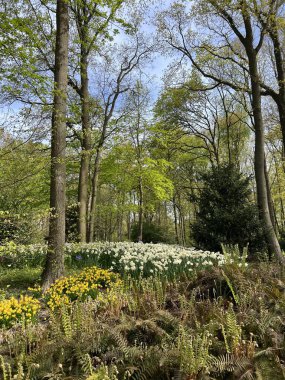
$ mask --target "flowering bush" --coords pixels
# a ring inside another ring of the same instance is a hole
[[[104,301],[111,301],[114,296],[114,290],[120,287],[122,283],[117,275],[107,270],[100,269],[96,267],[91,267],[85,269],[77,275],[60,278],[50,287],[46,293],[47,303],[52,310],[64,304],[67,305],[76,300],[80,300],[83,301],[90,297],[90,298]]]
[[[26,296],[21,296],[20,299],[12,298],[0,301],[0,327],[11,327],[15,323],[23,321],[23,322],[27,323],[31,322],[35,319],[38,312],[40,308],[40,302],[36,299],[32,297]]]
[[[123,242],[115,243],[99,243],[90,244],[72,244],[66,246],[66,252],[71,265],[85,266],[94,264],[100,267],[109,269],[122,274],[130,274],[134,277],[141,276],[150,276],[156,274],[172,276],[182,274],[190,274],[195,270],[207,268],[216,265],[220,265],[224,264],[224,256],[218,253],[197,250],[193,248],[186,248],[178,246],[161,244],[148,244]]]

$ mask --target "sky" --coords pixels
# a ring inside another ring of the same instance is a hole
[[[171,60],[171,59],[164,56],[159,53],[153,55],[152,62],[143,68],[145,82],[150,84],[151,97],[154,102],[157,98],[163,86],[163,76],[165,71]],[[155,27],[152,21],[154,18],[156,13],[164,10],[168,8],[175,0],[145,0],[146,4],[148,5],[148,9],[145,15],[145,20],[142,26],[141,31],[145,36],[149,36],[150,39],[154,38],[155,34]],[[16,114],[21,108],[23,104],[16,102],[11,105],[0,105],[0,124],[2,124],[7,116],[7,113]],[[125,37],[123,33],[120,33],[116,38],[116,42],[119,43],[124,42]],[[138,1],[139,2],[143,0]]]

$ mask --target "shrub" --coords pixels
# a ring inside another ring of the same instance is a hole
[[[148,222],[144,222],[143,225],[143,243],[166,243],[171,244],[175,242],[175,240],[173,236],[173,233],[169,233],[165,227],[160,226],[154,223]],[[131,234],[131,238],[133,242],[137,242],[138,232],[138,224],[135,224],[132,229]]]
[[[78,204],[71,204],[73,205],[69,205],[66,209],[66,240],[69,242],[77,242],[79,237],[78,230]]]
[[[251,192],[249,185],[250,178],[242,175],[239,170],[232,165],[215,168],[203,176],[204,186],[198,199],[199,212],[197,214],[197,218],[192,227],[193,238],[198,246],[203,249],[212,250],[220,250],[221,244],[234,245],[238,244],[239,248],[241,249],[249,244],[249,252],[254,253],[265,249],[265,243],[262,231],[262,226],[258,217],[258,213],[256,205],[251,203],[249,199]]]

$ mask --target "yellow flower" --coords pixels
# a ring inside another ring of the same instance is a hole
[[[89,297],[94,299],[98,299],[99,291],[104,292],[104,297],[106,297],[106,292],[113,288],[120,286],[122,282],[117,275],[107,270],[100,269],[96,267],[90,267],[92,268],[87,268],[75,276],[64,277],[58,280],[51,286],[46,295],[47,297],[47,304],[52,310],[62,304],[68,304],[78,299],[83,300]]]

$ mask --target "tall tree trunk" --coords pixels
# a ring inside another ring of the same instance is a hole
[[[285,159],[285,72],[283,54],[283,50],[280,41],[278,33],[278,27],[276,21],[276,14],[273,19],[271,27],[269,29],[269,34],[271,39],[273,43],[276,68],[279,91],[280,92],[273,97],[277,105],[278,109],[281,129],[282,135],[282,156],[283,162]]]
[[[101,160],[101,148],[97,148],[94,166],[94,170],[92,180],[92,184],[91,205],[90,215],[89,228],[89,242],[93,242],[94,240],[95,227],[96,211],[96,204],[97,200],[99,172],[100,168]]]
[[[131,240],[131,213],[132,212],[128,211],[127,218],[127,239],[130,240]]]
[[[50,204],[51,214],[49,222],[49,230],[48,253],[42,277],[43,289],[45,290],[58,278],[64,274],[64,256],[65,234],[65,199],[66,177],[65,149],[66,147],[66,123],[67,101],[68,54],[69,23],[68,8],[68,3],[64,0],[57,0],[56,19],[57,28],[56,35],[55,61],[54,82],[54,100],[52,120],[51,155],[51,173],[50,196]]]
[[[283,169],[284,173],[285,171],[285,163],[284,165],[285,159],[285,96],[284,94],[284,99],[282,103],[281,100],[282,96],[280,94],[280,101],[277,105],[279,113],[279,117],[282,135],[282,153]],[[285,82],[285,79],[284,80]]]
[[[88,67],[87,52],[85,52],[84,44],[81,48],[81,60],[80,64],[81,76],[81,108],[82,130],[83,135],[82,138],[82,146],[80,170],[79,179],[78,196],[79,210],[79,219],[78,223],[79,231],[79,238],[81,242],[86,242],[87,238],[87,232],[88,196],[89,168],[90,161],[91,137],[89,107],[89,100],[88,77]]]
[[[276,175],[277,179],[277,183],[279,196],[280,208],[280,218],[281,226],[279,232],[283,231],[284,229],[285,217],[285,213],[283,201],[281,183],[280,175],[278,165],[278,163],[276,159],[273,154],[274,159]]]
[[[174,218],[175,234],[175,238],[176,244],[180,245],[179,244],[179,237],[178,228],[177,217],[176,200],[174,196],[173,199],[173,208]]]
[[[259,77],[257,59],[257,53],[253,47],[253,36],[250,19],[246,16],[244,18],[248,41],[245,41],[245,46],[249,62],[249,68],[251,80],[252,102],[253,113],[255,128],[255,152],[254,156],[255,158],[254,162],[257,193],[257,198],[260,216],[264,226],[264,231],[268,247],[269,255],[271,256],[276,255],[280,263],[284,264],[284,260],[277,237],[275,233],[270,215],[265,173],[265,156],[264,147],[265,143],[264,138],[264,128],[262,115],[261,100],[260,78]]]
[[[277,233],[277,221],[275,212],[274,205],[271,194],[270,183],[267,169],[266,160],[264,157],[264,169],[266,184],[267,191],[268,201],[269,210],[271,219],[275,233]]]
[[[138,233],[137,240],[138,242],[142,242],[143,240],[143,191],[142,180],[140,176],[139,181],[139,189],[138,187],[139,193],[138,191],[139,199],[139,209],[138,226]]]

